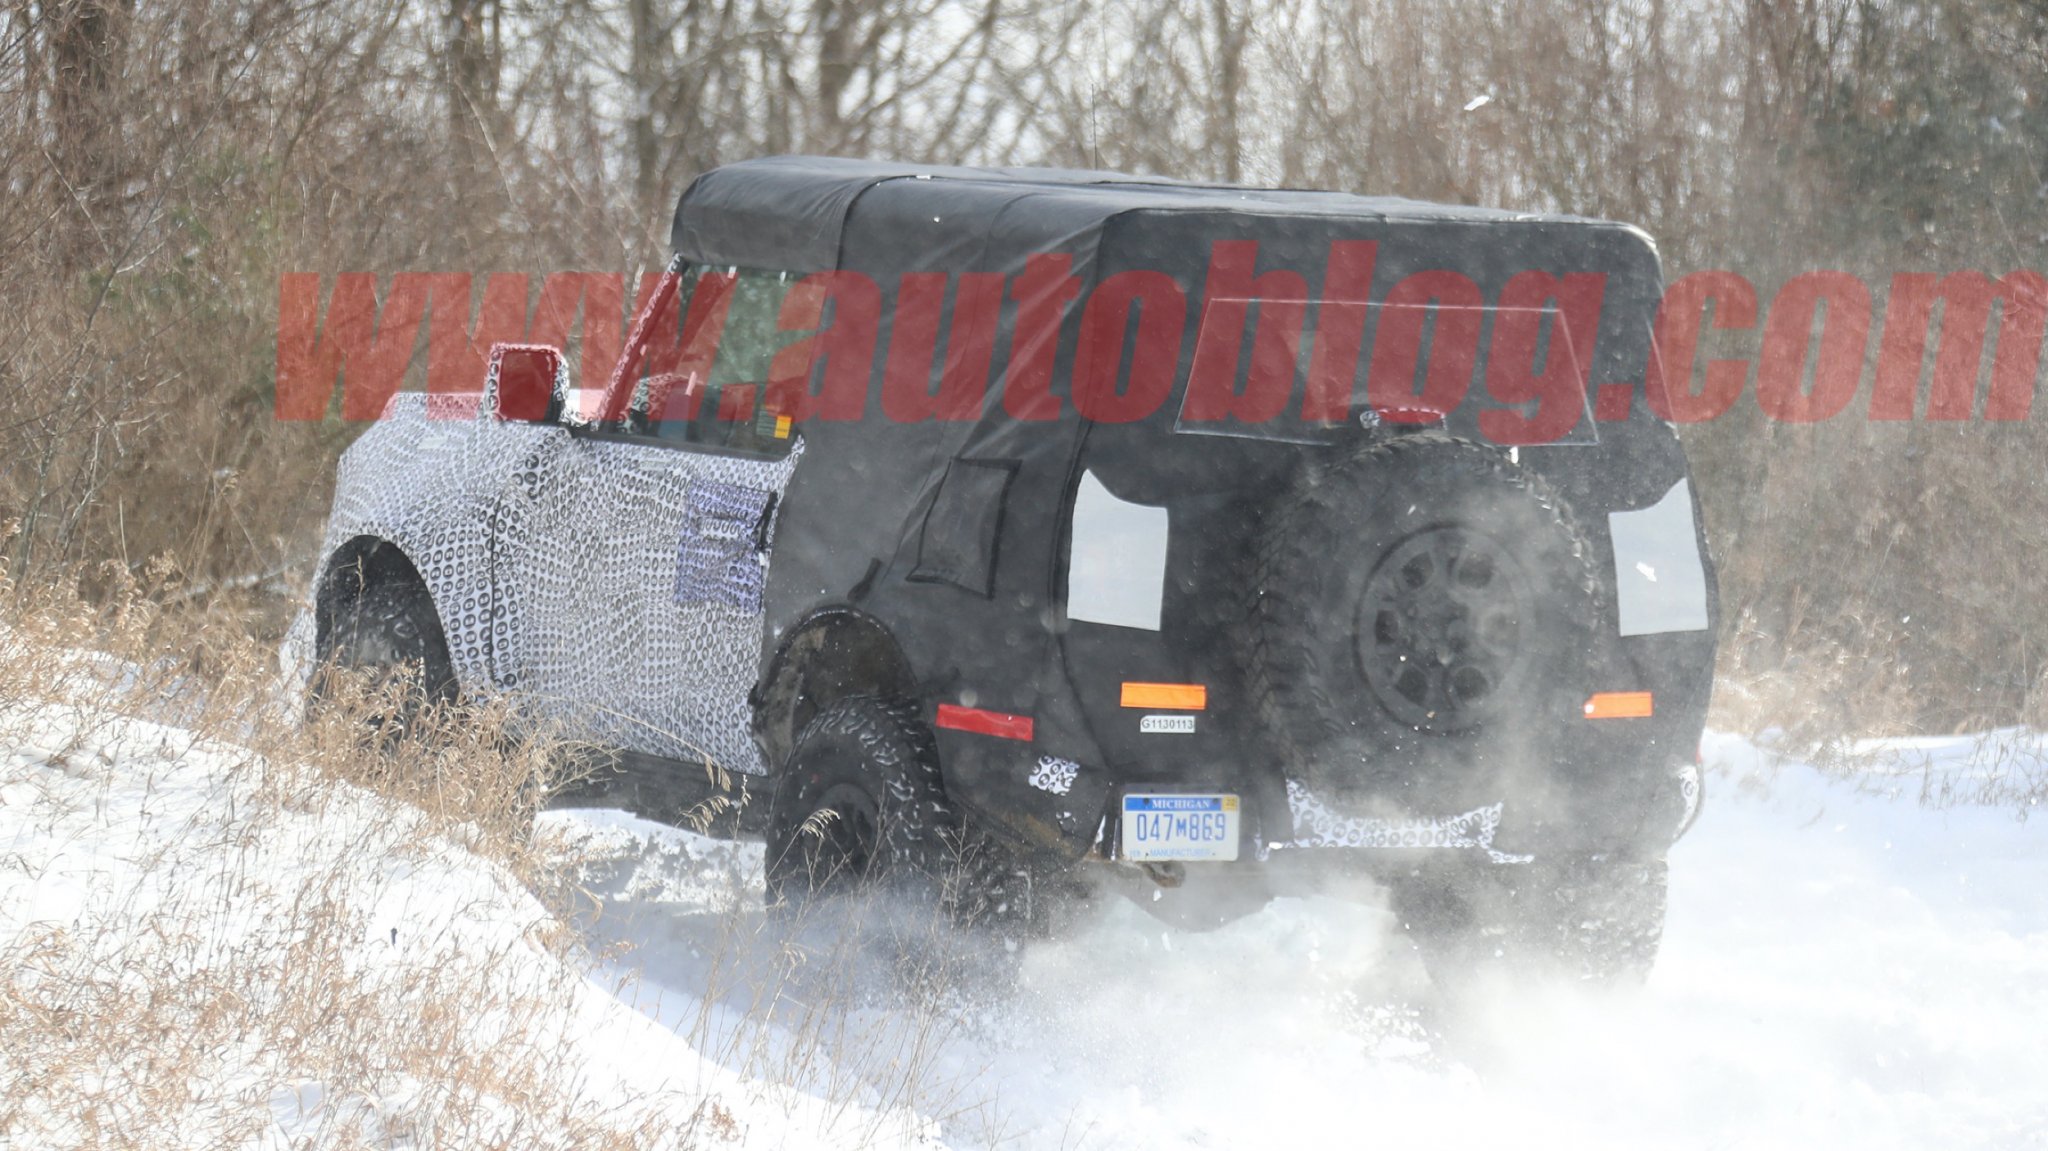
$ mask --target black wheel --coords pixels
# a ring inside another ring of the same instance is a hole
[[[1266,520],[1246,587],[1252,601],[1238,633],[1248,692],[1266,734],[1307,786],[1323,796],[1393,798],[1415,813],[1450,815],[1476,803],[1498,801],[1506,775],[1527,765],[1554,762],[1581,700],[1570,699],[1571,670],[1585,659],[1601,615],[1591,549],[1559,494],[1495,449],[1431,431],[1379,441],[1300,475]]]
[[[774,792],[767,832],[767,898],[771,907],[796,907],[819,897],[856,890],[885,882],[894,886],[943,885],[958,853],[960,819],[946,801],[932,735],[908,703],[857,696],[832,704],[815,716],[798,735]]]
[[[337,606],[325,648],[320,654],[324,673],[315,680],[311,703],[316,708],[329,692],[328,672],[365,676],[374,698],[385,701],[385,710],[368,718],[372,726],[388,736],[402,735],[412,729],[421,714],[432,706],[454,702],[456,683],[441,624],[428,593],[420,585],[403,581],[382,581],[360,588],[357,594]]]
[[[1466,867],[1418,874],[1394,886],[1395,910],[1437,986],[1454,994],[1488,977],[1543,978],[1598,985],[1641,983],[1653,965],[1661,939],[1666,908],[1667,870],[1666,861],[1578,857],[1481,871]]]

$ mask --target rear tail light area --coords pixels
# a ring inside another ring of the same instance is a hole
[[[1583,705],[1584,718],[1591,719],[1648,718],[1654,716],[1654,704],[1653,693],[1646,691],[1627,692],[1602,692],[1593,694]]]
[[[936,708],[935,727],[1028,742],[1033,739],[1035,725],[1032,717],[948,704],[941,704]]]
[[[1206,709],[1207,690],[1205,685],[1137,682],[1122,682],[1120,700],[1122,707],[1132,709],[1183,711],[1202,711]]]

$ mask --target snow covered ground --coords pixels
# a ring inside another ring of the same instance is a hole
[[[907,1110],[874,1115],[857,1100],[819,1100],[722,1068],[591,980],[579,952],[560,943],[559,923],[519,881],[403,805],[170,727],[65,705],[0,705],[0,1144],[0,1148],[586,1147],[730,1143],[745,1134],[766,1147],[930,1146],[933,1123]]]
[[[759,851],[604,812],[550,811],[539,830],[583,875],[582,948],[550,945],[548,913],[510,877],[368,793],[328,784],[317,801],[276,802],[279,769],[168,728],[16,706],[0,758],[0,953],[10,1012],[49,1007],[62,975],[95,974],[105,995],[70,1004],[84,1013],[186,1022],[234,1039],[193,1045],[170,1093],[146,1052],[184,1048],[168,1037],[91,1067],[92,1018],[31,1050],[0,1050],[0,1146],[96,1145],[95,1125],[145,1132],[144,1147],[589,1145],[593,1131],[745,1147],[1723,1147],[2048,1147],[2048,832],[2012,798],[2048,759],[2048,742],[2032,734],[1858,744],[1853,778],[1781,760],[1734,736],[1708,739],[1708,807],[1672,857],[1671,916],[1659,967],[1641,992],[1501,998],[1475,1024],[1446,1029],[1435,997],[1384,909],[1334,900],[1289,900],[1208,935],[1170,932],[1137,908],[1112,900],[1066,938],[1000,960],[933,938],[923,980],[894,973],[867,943],[822,923],[794,929],[759,915]],[[315,1040],[323,1028],[373,1046],[393,1036],[357,1035],[364,1015],[406,1038],[441,1036],[438,1058],[365,1068]],[[291,1017],[292,979],[313,971],[345,985],[325,1017]],[[123,984],[121,970],[187,972],[182,994]],[[518,1069],[539,1070],[551,1095],[538,1107]],[[990,967],[1015,971],[1006,990],[974,976]],[[462,1093],[420,1073],[463,1070]]]
[[[1772,757],[1731,735],[1707,740],[1708,807],[1672,857],[1670,916],[1661,962],[1641,992],[1496,1001],[1476,1032],[1444,1037],[1427,983],[1382,909],[1332,900],[1288,900],[1212,934],[1171,933],[1134,907],[1115,902],[1071,939],[1028,949],[1016,993],[962,1012],[932,1070],[938,1080],[977,1078],[990,1103],[949,1117],[941,1132],[954,1145],[1149,1147],[1343,1146],[1378,1142],[1435,1147],[2048,1147],[2048,829],[2007,807],[1922,805],[1927,782],[2036,771],[2048,753],[2040,738],[2001,732],[1985,740],[1885,741],[1857,745],[1865,770],[1851,783]],[[717,948],[718,873],[757,866],[750,852],[604,813],[554,813],[610,840],[624,870],[596,932],[635,947],[625,962],[643,973],[635,1002],[668,1024],[696,1019],[707,990],[700,956]]]

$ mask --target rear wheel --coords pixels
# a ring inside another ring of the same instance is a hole
[[[839,701],[823,709],[799,732],[774,794],[767,834],[767,897],[771,906],[788,907],[886,882],[898,886],[934,883],[943,875],[951,837],[960,822],[944,796],[933,738],[909,704],[862,696]]]
[[[1600,857],[1576,857],[1474,872],[1469,869],[1419,874],[1395,885],[1395,910],[1435,983],[1453,993],[1491,976],[1548,978],[1602,986],[1640,984],[1654,964],[1665,920],[1667,866],[1663,859],[1637,860]]]
[[[766,838],[766,898],[770,908],[787,912],[835,896],[882,889],[930,907],[953,923],[1031,935],[1046,934],[1069,901],[1077,897],[1072,877],[1032,865],[995,837],[968,824],[947,799],[932,735],[912,703],[863,695],[826,706],[799,733],[774,795]]]

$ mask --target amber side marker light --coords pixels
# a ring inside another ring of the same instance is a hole
[[[1201,711],[1206,709],[1206,686],[1198,684],[1177,684],[1125,682],[1121,686],[1121,706],[1125,708],[1142,709]]]
[[[1603,692],[1592,695],[1583,706],[1584,716],[1589,719],[1641,718],[1651,717],[1654,712],[1653,695],[1650,691],[1636,692]]]

